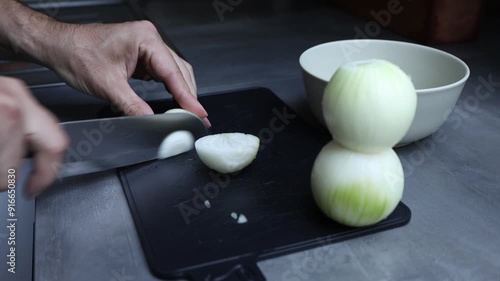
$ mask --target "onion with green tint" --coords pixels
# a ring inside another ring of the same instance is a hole
[[[317,157],[313,167],[311,178],[312,193],[319,208],[330,218],[342,224],[355,227],[367,226],[380,222],[392,213],[402,198],[404,186],[404,175],[400,160],[391,148],[404,137],[414,118],[417,98],[415,89],[410,79],[398,66],[383,60],[369,60],[346,63],[337,70],[326,87],[322,103],[324,119],[334,139],[323,148]]]
[[[311,179],[313,196],[320,209],[330,218],[345,225],[357,227],[374,224],[384,219],[393,212],[402,197],[404,186],[403,170],[399,159],[395,152],[389,148],[377,154],[368,154],[356,152],[345,148],[332,141],[322,149],[314,164]]]

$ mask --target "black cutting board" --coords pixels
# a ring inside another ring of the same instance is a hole
[[[202,164],[194,151],[164,160],[150,162],[126,168],[120,171],[121,178],[148,264],[156,276],[167,279],[185,278],[192,280],[265,280],[256,264],[257,260],[278,256],[356,237],[404,225],[410,221],[411,212],[402,202],[390,217],[377,225],[366,228],[350,228],[337,224],[322,214],[315,204],[310,189],[310,175],[314,160],[321,149],[331,138],[326,131],[314,128],[304,121],[268,89],[258,88],[229,93],[215,94],[201,97],[200,100],[210,114],[210,119],[213,125],[209,133],[238,132],[253,134],[261,137],[261,148],[254,162],[237,175],[223,175],[212,171]],[[171,107],[171,102],[163,101],[151,104],[156,112],[162,112]],[[232,212],[244,214],[249,222],[240,225],[231,216]],[[209,200],[210,208],[205,205],[204,200]]]

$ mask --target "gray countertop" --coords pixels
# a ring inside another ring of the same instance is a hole
[[[412,280],[461,281],[500,280],[500,72],[498,67],[500,43],[499,19],[485,19],[479,40],[473,42],[436,46],[462,58],[471,67],[471,76],[454,111],[441,129],[447,141],[437,143],[430,137],[420,143],[397,149],[406,171],[406,186],[403,201],[412,209],[413,217],[407,226],[372,235],[260,262],[259,266],[268,280],[381,280],[393,281]],[[299,54],[309,47],[323,42],[355,37],[354,26],[364,27],[365,22],[332,9],[310,9],[306,7],[289,11],[290,7],[266,7],[265,13],[253,13],[244,3],[227,13],[222,23],[210,2],[203,1],[203,7],[194,7],[192,3],[169,6],[161,3],[150,3],[145,11],[169,36],[195,68],[200,94],[252,86],[267,86],[302,115],[312,120],[305,99],[298,60]],[[35,253],[35,281],[70,280],[139,281],[156,280],[148,270],[120,182],[114,171],[72,178],[57,183],[37,199]],[[474,97],[476,87],[487,77],[497,83],[491,87],[488,97],[473,104],[464,103],[467,97]],[[406,40],[391,32],[383,31],[376,38]]]

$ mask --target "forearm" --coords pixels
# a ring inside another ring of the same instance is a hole
[[[48,50],[50,50],[57,39],[55,37],[62,24],[43,14],[33,10],[27,7],[15,0],[0,0],[0,59],[23,60],[47,64],[49,60]]]

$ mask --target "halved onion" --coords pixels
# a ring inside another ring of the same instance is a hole
[[[249,134],[237,133],[223,133],[221,134],[209,135],[199,139],[195,143],[195,147],[198,155],[203,163],[210,168],[221,173],[233,173],[241,170],[249,165],[255,158],[259,149],[260,141],[258,137]]]

